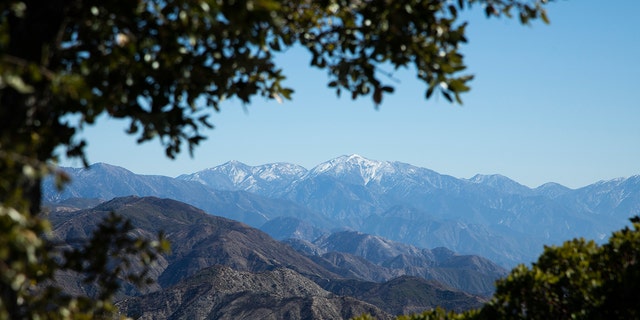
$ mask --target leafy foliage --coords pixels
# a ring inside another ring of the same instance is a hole
[[[380,78],[389,74],[380,68],[413,67],[426,86],[426,98],[438,90],[447,100],[461,102],[460,94],[469,90],[470,75],[461,73],[466,69],[458,46],[465,42],[465,23],[460,23],[458,12],[471,5],[483,5],[487,16],[510,16],[515,12],[523,23],[539,18],[547,21],[543,5],[547,1],[501,0],[362,1],[340,0],[303,1],[255,0],[237,1],[191,0],[49,0],[8,0],[0,2],[0,228],[0,271],[0,317],[21,318],[43,317],[64,318],[89,316],[95,310],[106,310],[115,277],[98,275],[103,272],[122,275],[119,268],[107,270],[88,262],[71,263],[80,256],[66,256],[69,264],[63,265],[47,252],[47,222],[40,209],[40,181],[45,175],[54,174],[61,187],[68,178],[51,164],[58,160],[61,151],[85,161],[84,148],[87,142],[77,138],[78,131],[105,115],[130,121],[129,133],[136,136],[139,142],[157,139],[164,145],[168,157],[173,158],[186,144],[190,152],[204,137],[200,131],[211,127],[208,118],[227,99],[238,99],[246,103],[256,96],[277,100],[289,99],[294,91],[284,85],[285,76],[274,62],[274,55],[299,44],[311,53],[311,66],[327,70],[330,86],[339,94],[347,90],[353,99],[370,95],[376,105],[394,88]],[[106,289],[95,302],[57,298],[35,289],[52,277],[57,269],[68,267],[83,272],[96,272],[96,278]],[[161,248],[132,241],[107,242],[119,247],[109,258],[133,252],[143,253]],[[94,241],[119,238],[126,226],[108,220],[120,227],[99,229]]]
[[[168,242],[161,236],[155,241],[133,236],[134,227],[127,221],[113,213],[98,226],[90,239],[80,239],[70,246],[65,243],[60,243],[46,236],[49,226],[47,221],[38,217],[32,217],[22,214],[11,208],[0,208],[0,226],[3,232],[0,238],[0,286],[2,297],[0,301],[0,319],[42,318],[47,319],[94,319],[111,318],[117,311],[112,303],[114,295],[120,288],[123,281],[136,285],[143,285],[150,281],[148,273],[158,255],[168,250]],[[84,282],[97,288],[96,294],[91,296],[73,296],[62,291],[56,282],[56,275],[60,272],[71,272],[84,277]]]
[[[547,247],[537,262],[529,269],[521,265],[512,271],[509,277],[498,282],[496,294],[491,302],[481,312],[490,318],[567,319],[575,318],[582,319],[634,319],[640,316],[640,299],[637,293],[640,288],[640,225],[638,218],[633,218],[633,229],[625,228],[614,233],[607,244],[599,246],[592,241],[577,239],[569,241],[558,247]]]

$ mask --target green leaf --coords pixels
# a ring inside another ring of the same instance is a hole
[[[441,92],[444,97],[448,102],[452,103],[453,101],[453,100],[450,94],[446,91],[442,90]]]
[[[286,88],[285,88],[280,91],[280,92],[285,99],[290,100],[291,100],[291,95],[293,94],[294,90]]]
[[[390,86],[383,86],[381,89],[383,92],[392,93],[394,92],[394,88]]]
[[[453,17],[457,17],[457,10],[455,6],[453,5],[451,5],[447,8],[449,8],[450,13]]]
[[[373,100],[376,105],[379,105],[382,101],[382,92],[381,88],[377,87],[374,90],[373,96]]]
[[[549,20],[545,10],[541,10],[540,13],[540,17],[545,24],[550,24],[550,20]]]
[[[435,89],[435,86],[429,86],[429,87],[426,92],[426,99],[429,99],[433,93]]]
[[[0,88],[7,86],[11,87],[17,91],[22,94],[29,94],[35,91],[34,87],[24,82],[22,78],[18,75],[14,74],[5,74],[0,77]]]

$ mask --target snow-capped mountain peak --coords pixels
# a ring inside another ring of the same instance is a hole
[[[223,164],[220,168],[222,172],[226,172],[229,177],[234,184],[238,184],[245,180],[251,174],[252,168],[249,166],[241,162],[233,160]]]
[[[308,171],[303,167],[288,163],[274,163],[255,166],[250,166],[238,161],[230,161],[221,165],[207,169],[188,175],[183,175],[177,178],[184,180],[196,181],[215,189],[236,191],[239,190],[254,192],[278,190],[295,180],[303,176]]]
[[[366,185],[371,181],[379,181],[383,175],[394,171],[393,166],[388,162],[371,160],[356,154],[341,156],[320,164],[314,168],[308,174],[312,176],[327,175],[347,181],[351,183]]]

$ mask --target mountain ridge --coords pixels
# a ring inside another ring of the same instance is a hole
[[[280,239],[292,236],[308,240],[322,232],[344,228],[359,231],[426,248],[445,246],[457,252],[479,254],[508,267],[532,261],[540,254],[544,245],[557,244],[574,237],[583,237],[602,241],[611,232],[627,224],[630,216],[640,213],[640,180],[637,176],[600,182],[577,189],[571,189],[555,183],[547,183],[532,189],[501,175],[477,175],[469,179],[460,179],[401,162],[370,160],[358,155],[346,155],[328,161],[309,170],[291,163],[278,163],[252,167],[237,162],[228,162],[224,165],[242,168],[254,178],[234,179],[221,173],[202,184],[204,177],[187,174],[174,178],[150,176],[123,177],[126,183],[114,184],[120,177],[110,176],[87,178],[71,171],[75,181],[67,188],[76,191],[57,195],[51,186],[45,190],[45,200],[59,202],[74,195],[90,198],[125,195],[108,192],[120,188],[142,195],[149,195],[174,198],[197,206],[211,213],[242,221],[256,228],[268,223],[271,234]],[[295,227],[291,220],[279,220],[289,226],[278,225],[277,219],[284,217],[294,218],[310,223],[310,227]],[[111,181],[111,185],[95,184],[96,180]],[[103,187],[102,193],[82,191]],[[225,186],[226,190],[213,189],[212,185]],[[276,172],[283,172],[284,177],[280,178]],[[259,172],[269,172],[261,177]],[[162,186],[153,188],[154,183]],[[230,181],[238,182],[230,186]]]

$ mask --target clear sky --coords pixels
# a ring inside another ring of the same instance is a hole
[[[124,167],[136,173],[173,176],[195,172],[233,159],[252,165],[276,162],[292,162],[308,168],[340,155],[356,153],[371,159],[401,161],[460,178],[468,178],[476,174],[502,174],[530,187],[535,187],[546,182],[557,182],[572,188],[580,187],[597,181],[640,174],[640,18],[640,0],[559,0],[547,6],[551,25],[536,22],[531,26],[520,26],[516,20],[485,19],[479,7],[469,13],[468,44],[462,48],[470,72],[476,75],[470,93],[463,95],[464,106],[452,105],[441,98],[424,100],[425,87],[416,79],[414,70],[396,72],[394,76],[400,80],[393,95],[387,95],[377,111],[369,98],[353,101],[348,97],[337,98],[334,92],[326,88],[326,73],[308,67],[309,57],[302,50],[292,49],[278,61],[288,77],[287,83],[296,90],[293,100],[280,104],[257,98],[251,105],[227,104],[211,119],[216,128],[206,133],[209,138],[196,151],[193,159],[186,153],[173,160],[166,159],[157,141],[136,146],[135,139],[124,134],[125,123],[109,120],[83,131],[89,142],[88,156],[91,163],[104,162]]]

